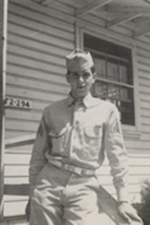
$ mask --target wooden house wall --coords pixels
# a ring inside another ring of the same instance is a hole
[[[9,6],[8,31],[8,52],[7,63],[6,96],[11,97],[25,99],[32,101],[32,110],[22,110],[8,109],[6,115],[6,138],[19,136],[31,133],[37,131],[37,123],[39,121],[43,108],[51,102],[59,99],[65,97],[68,92],[68,86],[65,81],[65,61],[64,56],[74,48],[74,24],[70,21],[66,21],[56,15],[56,16],[50,14],[49,10],[36,4],[33,4],[27,1],[23,1],[19,3],[19,1],[10,1]],[[67,7],[66,11],[72,13],[72,9]],[[33,7],[37,5],[37,9]]]
[[[65,97],[69,91],[69,86],[65,80],[65,75],[66,71],[65,66],[65,60],[64,56],[71,52],[74,47],[74,24],[73,20],[64,19],[62,15],[57,14],[55,10],[49,11],[49,9],[43,6],[33,3],[30,1],[17,1],[9,0],[8,32],[7,65],[6,90],[6,97],[30,100],[32,103],[32,108],[23,110],[24,109],[8,108],[6,111],[6,139],[22,136],[36,132],[41,115],[44,107],[53,101],[55,101]],[[32,145],[24,147],[6,150],[5,159],[5,183],[28,183],[28,167]],[[4,216],[10,216],[24,214],[24,207],[26,203],[27,197],[5,196],[4,212]],[[65,6],[62,9],[66,15],[73,14],[73,9]]]
[[[74,15],[74,8],[70,5],[64,4],[63,1],[59,1],[58,9],[49,8],[27,0],[17,1],[19,0],[9,0],[8,33],[7,66],[6,89],[6,96],[15,98],[24,99],[32,101],[32,109],[27,110],[10,108],[6,109],[6,139],[31,134],[36,132],[43,108],[51,102],[65,97],[69,91],[69,86],[65,80],[65,60],[64,56],[71,52],[75,45],[77,32],[76,34],[75,22],[72,16]],[[130,177],[130,200],[139,200],[139,195],[142,179],[149,177],[150,165],[150,63],[150,36],[141,37],[135,40],[132,39],[132,25],[121,25],[108,30],[104,29],[105,15],[103,14],[99,15],[95,13],[84,16],[82,20],[80,19],[79,25],[87,31],[92,33],[100,37],[127,45],[134,44],[136,51],[135,57],[136,65],[136,72],[135,77],[136,89],[135,91],[138,95],[135,99],[138,110],[138,136],[133,134],[136,129],[128,128],[124,127],[125,143],[129,153]],[[31,145],[20,148],[6,149],[5,158],[5,183],[24,183],[28,182],[28,167],[32,146]],[[27,201],[27,197],[17,196],[5,196],[5,203],[4,212],[5,216],[22,215]],[[114,195],[115,193],[109,173],[109,169],[107,159],[100,171],[100,181],[106,189]],[[132,130],[132,136],[129,135]]]

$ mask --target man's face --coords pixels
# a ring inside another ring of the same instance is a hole
[[[96,76],[95,72],[94,75],[91,70],[92,69],[87,69],[87,70],[76,72],[71,72],[68,74],[67,75],[67,80],[69,84],[70,82],[72,96],[75,98],[82,98],[86,96],[90,91],[92,84],[95,82]]]

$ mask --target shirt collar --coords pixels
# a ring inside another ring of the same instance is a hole
[[[90,92],[89,94],[82,99],[85,106],[86,107],[88,108],[91,107],[95,106],[100,104],[100,99],[96,98],[94,98],[91,94]],[[72,106],[74,104],[75,100],[71,95],[72,94],[69,94],[67,100],[67,104],[68,106]]]

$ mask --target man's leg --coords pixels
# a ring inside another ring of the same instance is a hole
[[[108,225],[110,224],[110,220],[106,214],[101,212],[99,205],[99,196],[98,198],[99,190],[99,185],[98,181],[96,177],[82,177],[72,174],[72,177],[69,179],[66,191],[66,198],[64,215],[65,221],[65,225]]]
[[[31,200],[31,204],[30,225],[62,225],[63,223],[63,213],[62,204],[64,196],[63,194],[66,182],[68,181],[70,174],[70,173],[65,174],[59,169],[48,164],[44,168],[39,175],[36,182],[36,186],[33,192],[32,198]]]
[[[40,204],[33,200],[31,210],[30,225],[62,225],[62,214],[61,207],[59,206],[49,206],[44,204]]]

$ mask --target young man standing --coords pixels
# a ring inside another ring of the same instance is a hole
[[[96,75],[93,61],[90,53],[80,50],[76,50],[66,57],[67,67],[67,71],[66,78],[71,87],[71,91],[66,99],[53,103],[45,108],[38,131],[31,159],[29,172],[31,191],[31,203],[30,225],[99,225],[107,224],[98,216],[102,213],[98,204],[101,200],[99,194],[100,186],[95,171],[102,165],[104,158],[105,151],[109,160],[114,183],[117,193],[119,212],[130,222],[129,215],[136,220],[140,221],[134,209],[129,205],[127,195],[127,154],[123,141],[118,111],[114,105],[94,97],[90,93],[92,86],[96,79]]]

